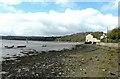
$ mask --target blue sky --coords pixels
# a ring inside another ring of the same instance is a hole
[[[101,9],[101,5],[102,6],[108,3],[109,2],[100,2],[102,3],[98,2],[73,2],[75,3],[71,2],[66,2],[63,4],[68,4],[68,5],[62,6],[53,2],[45,2],[47,3],[38,2],[40,3],[36,2],[32,3],[28,2],[23,2],[25,3],[22,3],[18,5],[14,5],[15,8],[17,9],[21,9],[25,11],[26,12],[32,12],[43,11],[47,12],[52,9],[53,10],[59,11],[63,11],[65,8],[78,9],[92,8],[100,10]],[[69,4],[71,6],[68,6]]]
[[[118,25],[117,22],[118,10],[117,12],[118,6],[117,4],[118,0],[116,0],[109,2],[92,2],[76,2],[72,1],[72,2],[67,1],[60,2],[56,1],[50,2],[37,2],[39,1],[34,2],[29,0],[28,2],[23,0],[17,0],[11,1],[13,0],[8,0],[4,1],[0,0],[0,18],[2,18],[3,19],[0,24],[1,31],[0,29],[0,35],[13,35],[37,36],[55,36],[71,34],[80,32],[91,31],[101,31],[106,32],[106,27],[109,27],[109,29],[113,29],[114,28]],[[8,29],[7,31],[5,30]]]
[[[93,8],[98,10],[102,12],[101,13],[105,14],[110,13],[113,15],[116,15],[117,17],[118,11],[117,13],[117,9],[111,10],[101,10],[104,5],[108,5],[110,3],[108,2],[66,2],[59,4],[58,4],[54,2],[22,2],[24,3],[20,3],[19,5],[13,5],[14,8],[19,10],[23,10],[25,12],[49,12],[50,10],[54,10],[58,12],[62,12],[65,11],[66,8],[69,8],[75,10],[80,10],[88,8]]]

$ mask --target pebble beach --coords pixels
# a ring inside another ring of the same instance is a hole
[[[24,78],[28,78],[28,77],[32,78],[51,77],[117,77],[119,76],[118,65],[118,49],[116,48],[107,47],[103,46],[90,45],[80,44],[81,45],[77,45],[71,49],[64,49],[60,51],[50,50],[52,51],[42,51],[38,53],[38,51],[34,51],[26,53],[25,54],[27,55],[20,57],[16,57],[16,59],[14,60],[9,60],[3,61],[2,66],[2,71],[4,72],[2,75],[2,79],[9,79],[20,78],[20,79]]]

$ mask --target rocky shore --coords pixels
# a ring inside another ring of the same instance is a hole
[[[22,57],[16,57],[16,59],[14,60],[7,60],[2,62],[2,71],[6,73],[3,73],[2,75],[2,79],[13,79],[17,78],[21,79],[34,78],[34,79],[44,77],[118,77],[118,49],[116,48],[104,47],[93,45],[77,45],[71,50],[69,50],[65,49],[61,51],[52,51],[46,52],[44,51],[40,52],[34,51],[26,53],[24,52],[26,55]]]

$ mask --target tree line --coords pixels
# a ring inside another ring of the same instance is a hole
[[[33,36],[2,36],[2,39],[11,40],[28,40],[41,41],[56,41],[54,40],[61,37],[45,37]]]
[[[116,27],[118,28],[115,28],[112,30],[108,32],[108,42],[120,42],[120,27]]]

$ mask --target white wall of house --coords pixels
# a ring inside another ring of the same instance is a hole
[[[86,37],[86,42],[90,42],[91,41],[92,43],[93,37],[91,34],[88,34]]]
[[[86,42],[93,42],[91,43],[95,42],[99,42],[101,41],[96,38],[93,38],[93,35],[89,34],[86,36]]]
[[[106,38],[108,37],[104,34],[99,38],[102,39]]]
[[[93,42],[99,42],[101,41],[96,38],[93,38]]]

